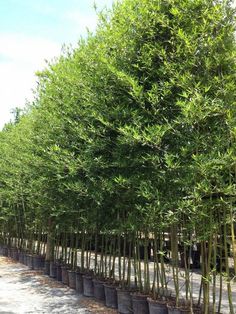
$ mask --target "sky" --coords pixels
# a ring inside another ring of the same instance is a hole
[[[36,84],[35,72],[44,68],[46,64],[44,60],[50,60],[60,55],[62,44],[75,46],[81,36],[85,38],[87,31],[87,27],[91,32],[96,30],[97,17],[94,8],[94,0],[0,0],[0,129],[13,118],[12,110],[17,107],[23,108],[27,101],[33,100],[33,94],[32,90]],[[96,0],[96,5],[99,11],[105,7],[111,7],[113,0]]]

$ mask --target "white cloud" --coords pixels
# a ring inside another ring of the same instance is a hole
[[[74,9],[72,10],[65,11],[61,17],[65,20],[70,22],[70,23],[74,25],[75,29],[75,32],[79,32],[80,35],[83,35],[87,33],[87,27],[91,32],[95,31],[97,25],[98,19],[97,12],[96,14],[95,7],[96,7],[98,11],[98,12],[103,9],[105,8],[109,8],[111,7],[114,0],[86,0],[87,10],[88,11],[84,11],[82,5],[75,1],[74,4]],[[89,7],[89,12],[88,10]]]
[[[21,34],[9,33],[0,33],[0,109],[1,113],[0,118],[0,130],[6,121],[9,121],[11,115],[10,112],[12,108],[19,107],[24,107],[26,99],[31,100],[32,98],[32,88],[34,88],[36,80],[35,71],[42,69],[45,65],[45,59],[49,60],[56,56],[59,56],[61,48],[59,44],[41,38],[26,36]]]
[[[35,64],[35,66],[42,66],[44,62],[44,59],[50,59],[56,55],[60,54],[60,48],[61,48],[58,44],[42,38],[32,37],[14,33],[0,33],[0,56],[5,57],[14,61],[19,61],[21,62]]]
[[[64,13],[64,18],[68,20],[75,25],[77,32],[77,30],[82,34],[86,33],[87,28],[89,28],[90,31],[94,31],[96,27],[97,23],[97,17],[95,13],[92,15],[85,15],[79,11],[69,11]]]
[[[1,88],[0,97],[0,107],[1,111],[0,122],[0,126],[2,127],[4,123],[10,119],[10,112],[12,108],[19,107],[24,107],[26,95],[29,99],[32,98],[32,93],[29,86],[33,87],[32,82],[35,80],[30,68],[31,67],[24,67],[24,64],[20,65],[13,62],[8,62],[6,63],[0,63],[0,84]]]
[[[32,100],[32,89],[35,85],[36,79],[34,75],[35,71],[42,69],[45,65],[45,59],[49,60],[60,54],[61,44],[57,42],[48,40],[42,37],[33,35],[28,36],[19,31],[18,33],[8,32],[0,32],[0,130],[11,117],[10,110],[16,107],[24,107],[26,99]],[[55,5],[57,2],[48,3],[46,0],[41,0],[36,3],[29,0],[22,1],[22,3],[33,8],[35,11],[52,17],[52,19],[59,18],[62,28],[64,24],[62,39],[65,43],[71,42],[75,45],[80,35],[86,35],[87,26],[91,32],[95,30],[97,22],[97,17],[96,12],[91,10],[94,2],[97,2],[98,10],[102,9],[106,5],[110,6],[113,0],[82,0],[78,2],[78,0],[70,0],[68,9],[63,12]]]

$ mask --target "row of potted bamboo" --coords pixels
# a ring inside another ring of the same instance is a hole
[[[28,250],[19,250],[15,247],[8,249],[5,246],[5,254],[16,259],[34,269],[44,269],[45,274],[62,282],[72,288],[88,297],[94,297],[100,301],[104,301],[108,307],[118,308],[119,313],[148,313],[152,314],[157,313],[201,313],[200,307],[193,306],[190,301],[181,301],[181,298],[176,305],[176,296],[172,297],[167,285],[166,272],[167,265],[163,255],[159,255],[160,261],[156,260],[157,254],[149,256],[148,251],[148,241],[144,247],[144,256],[140,256],[140,252],[135,245],[135,243],[128,243],[128,254],[125,258],[126,247],[122,247],[124,255],[119,259],[115,250],[111,251],[100,251],[100,252],[88,250],[87,246],[84,247],[84,251],[75,247],[68,247],[66,242],[62,243],[58,241],[55,242],[53,258],[47,260],[47,245],[43,242],[39,242],[35,241],[33,250],[29,251],[28,242],[25,243]],[[150,275],[150,258],[154,263],[154,278],[151,286]],[[39,248],[38,254],[31,254],[36,251],[35,248]],[[17,240],[15,239],[10,242],[17,245]],[[180,266],[172,263],[171,268]],[[110,244],[107,243],[107,250]],[[106,238],[105,242],[109,242]]]
[[[44,274],[59,281],[87,297],[93,297],[97,300],[105,303],[107,307],[118,309],[119,313],[125,314],[128,313],[144,314],[165,313],[176,313],[176,309],[172,308],[171,304],[171,300],[169,297],[169,304],[164,300],[154,300],[147,295],[142,294],[136,289],[122,289],[118,282],[109,280],[104,278],[98,277],[90,270],[86,270],[82,271],[80,267],[72,270],[71,265],[65,264],[61,261],[45,261],[45,256],[33,254],[30,254],[24,251],[21,251],[14,247],[10,248],[6,247],[1,247],[0,253],[28,266],[29,268],[37,270],[44,270]],[[190,313],[189,309],[182,308],[180,313]]]

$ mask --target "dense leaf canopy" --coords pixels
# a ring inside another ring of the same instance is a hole
[[[235,209],[235,139],[236,135],[235,120],[235,16],[230,1],[212,0],[142,0],[125,0],[114,4],[112,11],[101,12],[96,35],[88,34],[87,40],[80,40],[76,49],[65,49],[59,59],[50,63],[46,69],[38,73],[38,87],[34,101],[20,119],[6,125],[0,134],[0,179],[1,225],[3,229],[10,224],[15,232],[28,232],[28,228],[35,228],[40,224],[47,229],[47,220],[51,217],[59,229],[70,225],[112,230],[161,230],[176,221],[196,231],[200,237],[204,237],[212,227],[221,224],[222,208],[227,209],[227,216]],[[199,222],[211,215],[212,226],[204,226]]]

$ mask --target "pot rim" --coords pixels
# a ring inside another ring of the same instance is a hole
[[[153,298],[149,296],[148,298],[147,296],[147,301],[151,303],[156,303],[161,304],[165,305],[163,304],[167,305],[167,301],[159,299],[153,299]]]
[[[89,279],[93,279],[93,277],[92,276],[87,274],[83,274],[82,277],[85,278]]]
[[[189,311],[190,309],[190,307],[181,305],[180,306],[176,306],[173,302],[172,304],[167,302],[167,307],[171,309],[177,309],[183,311]]]
[[[132,298],[136,298],[134,297],[141,299],[141,298],[144,299],[146,298],[147,301],[148,295],[146,294],[144,294],[140,292],[132,292],[131,294]]]

